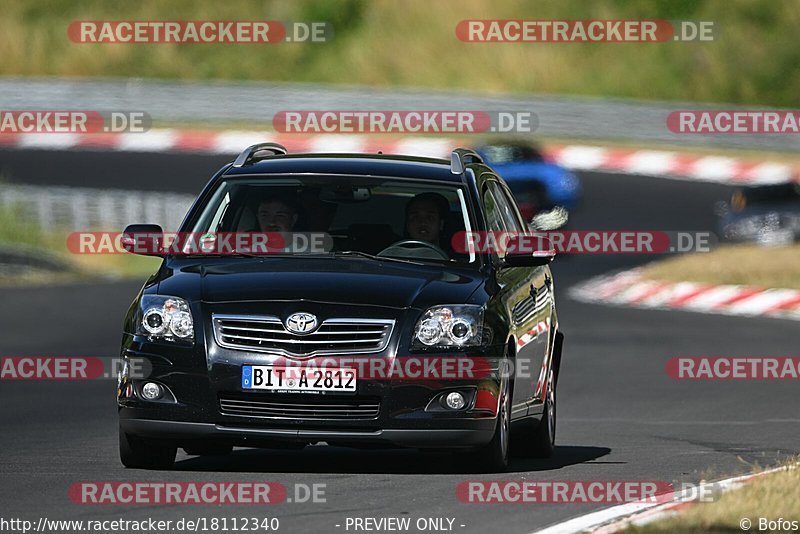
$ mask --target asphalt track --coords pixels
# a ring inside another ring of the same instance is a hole
[[[69,382],[0,382],[0,517],[32,519],[172,519],[205,517],[279,517],[282,532],[345,532],[346,517],[454,517],[454,532],[528,532],[595,509],[597,505],[529,504],[481,505],[459,503],[455,487],[463,480],[661,480],[676,483],[750,471],[752,464],[768,466],[800,452],[797,385],[789,381],[675,382],[663,370],[669,357],[695,355],[748,355],[797,356],[797,323],[783,320],[713,316],[684,312],[646,311],[577,303],[566,296],[567,287],[592,275],[649,261],[649,257],[615,255],[560,258],[554,264],[559,315],[567,339],[559,389],[558,449],[550,461],[514,459],[509,474],[471,475],[452,455],[406,451],[364,451],[316,446],[292,452],[237,449],[230,457],[201,459],[180,454],[173,472],[126,471],[118,461],[113,381]],[[123,314],[139,286],[138,282],[90,284],[36,289],[0,289],[0,355],[55,355],[116,356]],[[726,196],[726,186],[584,172],[585,206],[573,216],[572,229],[713,230],[712,203]],[[110,187],[197,192],[225,158],[182,155],[2,151],[0,169],[12,181]],[[66,492],[72,483],[84,481],[276,481],[291,489],[296,484],[326,484],[326,503],[287,503],[266,507],[143,506],[127,505],[82,506],[71,503]]]

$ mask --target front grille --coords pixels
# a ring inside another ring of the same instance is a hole
[[[264,316],[220,315],[214,314],[212,318],[216,342],[223,347],[241,350],[287,354],[298,356],[309,356],[329,354],[380,352],[386,348],[390,339],[395,320],[355,318],[327,319],[313,332],[301,335],[289,332],[278,317]]]
[[[219,401],[221,413],[225,415],[231,415],[266,418],[283,419],[331,420],[372,419],[378,418],[380,410],[380,403],[378,399],[367,398],[358,399],[329,396],[322,398],[271,398],[260,397],[251,399],[220,396]]]

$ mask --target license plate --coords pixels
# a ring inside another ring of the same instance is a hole
[[[242,388],[248,390],[266,390],[280,392],[324,393],[356,393],[356,369],[342,368],[326,368],[312,369],[269,366],[245,365],[242,369]]]

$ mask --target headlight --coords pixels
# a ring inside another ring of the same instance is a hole
[[[136,334],[171,341],[179,340],[193,342],[194,338],[193,318],[188,303],[183,299],[176,297],[156,295],[144,295],[141,300],[137,323]]]
[[[427,310],[419,320],[415,328],[413,345],[420,347],[433,347],[448,348],[474,346],[481,344],[483,326],[483,307],[474,305],[434,306]]]

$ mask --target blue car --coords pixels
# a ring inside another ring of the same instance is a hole
[[[546,159],[536,147],[522,141],[502,141],[483,145],[476,148],[486,163],[502,176],[509,186],[517,201],[523,215],[528,220],[541,211],[549,210],[559,206],[569,210],[576,208],[580,201],[582,190],[581,184],[577,176],[567,169]]]

